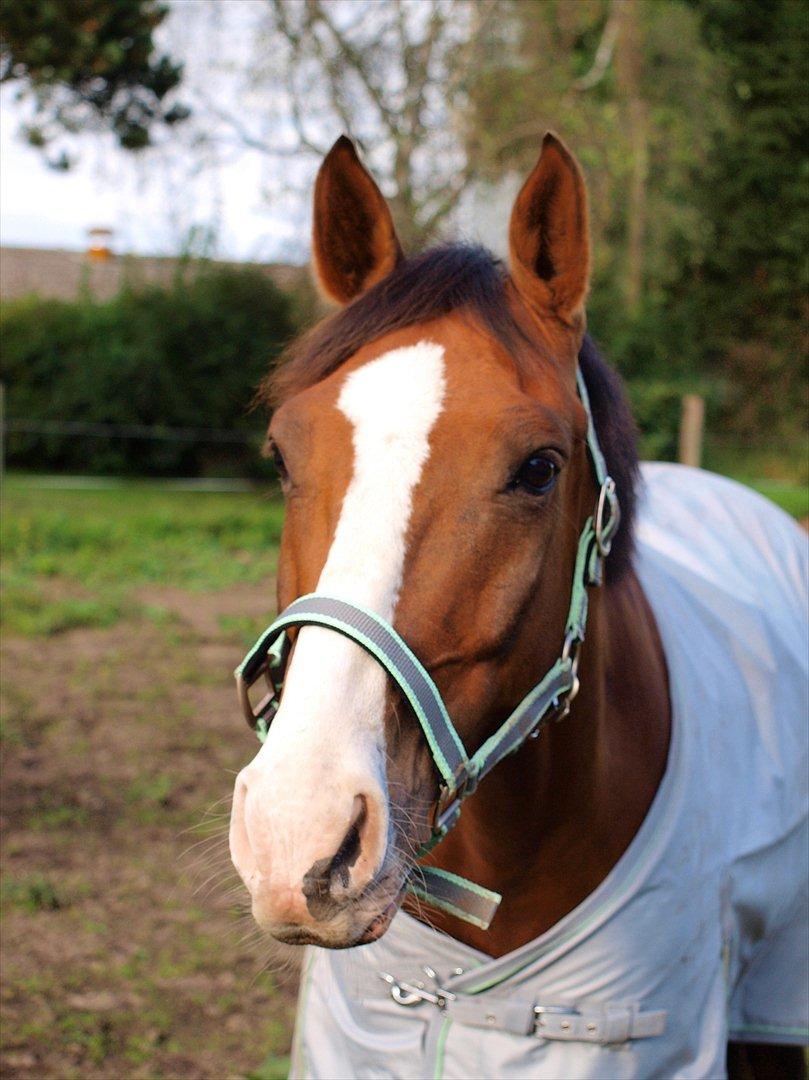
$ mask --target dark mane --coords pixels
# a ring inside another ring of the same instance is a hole
[[[519,368],[531,363],[531,347],[506,302],[507,273],[501,262],[483,247],[457,244],[441,247],[403,261],[388,277],[346,307],[321,322],[287,349],[278,365],[261,386],[258,399],[271,407],[327,377],[364,345],[388,333],[462,309],[469,312],[481,325],[509,350]],[[608,582],[617,582],[630,567],[639,470],[635,425],[618,375],[605,362],[589,335],[585,336],[578,358],[587,386],[595,424],[609,470],[616,483],[622,510],[621,525],[605,570]]]

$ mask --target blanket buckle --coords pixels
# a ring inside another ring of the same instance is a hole
[[[580,1011],[572,1006],[560,1005],[535,1005],[533,1009],[534,1021],[534,1034],[540,1037],[544,1034],[543,1030],[548,1022],[546,1017],[550,1016],[555,1017],[577,1017],[581,1015]],[[571,1028],[572,1022],[562,1018],[559,1022],[559,1028],[565,1031]]]

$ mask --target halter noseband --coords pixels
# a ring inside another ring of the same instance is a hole
[[[458,819],[463,800],[473,793],[480,780],[507,755],[517,750],[528,737],[536,737],[546,723],[566,717],[579,688],[578,672],[580,649],[585,637],[588,606],[588,587],[602,584],[604,562],[621,518],[614,480],[609,476],[596,433],[585,383],[580,371],[577,378],[578,390],[587,415],[587,443],[599,489],[596,509],[586,520],[579,538],[565,635],[560,657],[505,721],[470,757],[452,722],[438,688],[414,653],[388,622],[375,613],[337,597],[315,592],[296,599],[266,630],[235,672],[240,701],[247,719],[263,744],[279,704],[289,649],[285,631],[292,626],[315,625],[329,628],[355,641],[379,663],[402,692],[418,718],[441,779],[430,839],[418,853],[425,856],[447,833]],[[418,864],[410,872],[407,887],[414,895],[483,929],[487,929],[501,899],[498,894],[441,869]],[[263,675],[270,691],[255,709],[250,702],[249,688]]]

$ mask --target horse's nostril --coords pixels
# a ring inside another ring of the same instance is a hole
[[[356,796],[354,802],[354,811],[351,824],[338,850],[333,857],[330,870],[332,878],[337,878],[344,889],[349,887],[349,870],[356,862],[360,853],[362,832],[367,816],[367,803],[364,796]]]
[[[367,818],[367,804],[365,796],[359,795],[355,797],[351,823],[338,849],[333,856],[317,860],[303,877],[302,889],[310,912],[314,918],[323,918],[330,914],[336,903],[335,892],[340,889],[348,890],[350,882],[350,870],[359,857],[361,850],[363,827]]]

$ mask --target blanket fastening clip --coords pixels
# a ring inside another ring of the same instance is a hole
[[[454,1000],[455,995],[441,987],[436,973],[430,966],[425,966],[422,970],[435,984],[434,990],[427,989],[421,980],[414,984],[397,979],[389,973],[380,972],[379,977],[390,986],[390,995],[396,1003],[406,1007],[417,1006],[425,1002],[436,1005],[439,1009],[443,1009],[449,1001]]]

